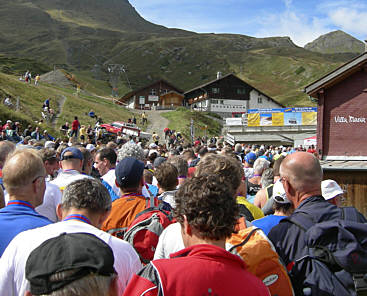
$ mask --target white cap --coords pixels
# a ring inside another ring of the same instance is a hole
[[[291,203],[289,199],[287,198],[286,193],[283,186],[282,182],[279,180],[274,184],[273,189],[273,193],[272,197],[274,201],[278,203],[283,204]]]
[[[47,148],[54,148],[55,147],[55,143],[52,141],[46,141],[44,147]]]
[[[158,147],[155,143],[151,143],[149,146],[149,148],[154,149]]]
[[[92,144],[87,144],[86,149],[90,151],[91,152],[96,149],[94,145]]]
[[[321,185],[322,195],[325,199],[325,200],[329,200],[337,196],[338,195],[343,194],[344,192],[338,184],[333,180],[330,179],[322,181]]]

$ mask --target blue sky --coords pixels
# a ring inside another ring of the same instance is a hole
[[[179,28],[201,33],[231,33],[242,34],[257,37],[289,36],[296,45],[303,46],[323,34],[339,29],[363,41],[367,38],[367,0],[263,0],[142,0],[129,0],[142,17],[151,22],[171,28]]]

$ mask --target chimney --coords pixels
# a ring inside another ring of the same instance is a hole
[[[217,72],[217,80],[222,78],[222,72]]]

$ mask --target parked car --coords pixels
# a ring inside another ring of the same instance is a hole
[[[143,132],[140,129],[136,124],[123,122],[121,121],[117,121],[109,124],[101,124],[101,127],[106,129],[107,131],[108,132],[114,135],[117,135],[117,132],[121,131],[122,134],[126,135],[139,137],[144,138],[149,140],[151,135],[149,133]]]

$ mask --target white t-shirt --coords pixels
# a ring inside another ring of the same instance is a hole
[[[49,239],[57,236],[63,233],[89,233],[94,235],[106,242],[110,246],[113,251],[115,260],[114,267],[118,274],[118,279],[119,291],[124,291],[133,274],[141,269],[141,263],[139,258],[132,246],[125,241],[112,236],[101,230],[89,224],[76,220],[68,220],[23,232],[17,235],[10,243],[0,259],[0,295],[8,296],[17,295],[23,296],[28,289],[29,291],[29,284],[25,277],[25,267],[29,254],[37,247],[45,241]]]
[[[120,192],[119,188],[116,185],[116,181],[115,183],[116,178],[115,173],[115,169],[110,169],[106,174],[101,177],[103,181],[104,181],[109,185],[110,185],[112,189],[118,197],[119,196],[121,195]]]
[[[63,170],[58,174],[57,178],[50,182],[52,184],[54,184],[58,186],[61,191],[63,191],[64,190],[66,186],[75,181],[78,180],[85,178],[93,178],[90,176],[82,174],[75,170]]]
[[[181,231],[181,227],[180,223],[174,223],[170,225],[165,229],[164,230],[159,237],[159,239],[154,256],[154,260],[157,259],[169,258],[169,255],[185,248],[182,237]]]
[[[58,218],[56,213],[56,209],[57,205],[61,203],[62,195],[62,193],[58,186],[49,182],[46,182],[46,188],[44,196],[43,203],[39,206],[34,209],[40,214],[46,217],[53,222],[57,222]]]

